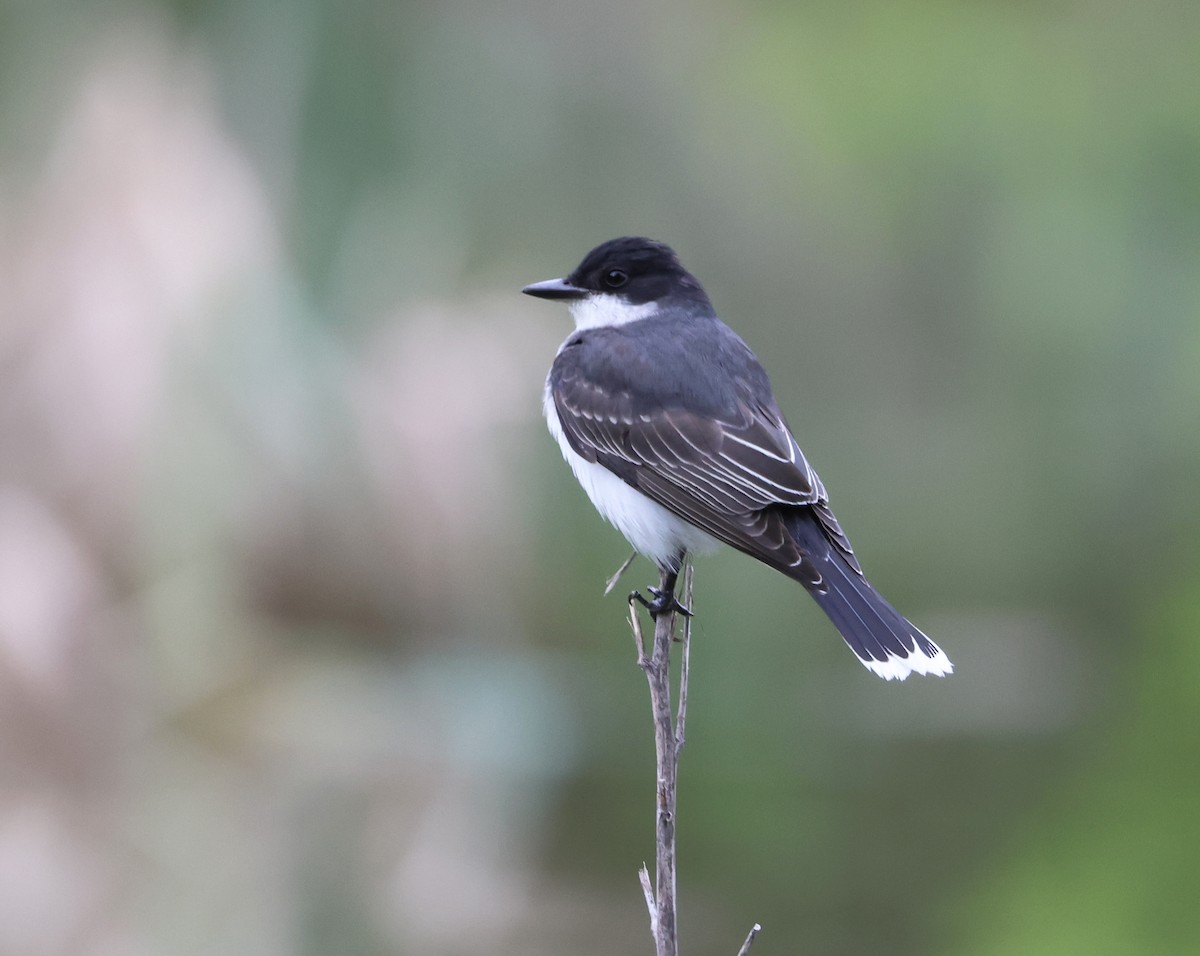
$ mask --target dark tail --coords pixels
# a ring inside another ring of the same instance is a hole
[[[953,666],[942,650],[889,604],[835,546],[813,510],[808,507],[799,507],[789,522],[789,528],[808,565],[821,577],[819,583],[802,582],[863,664],[882,678],[903,680],[911,673],[945,676],[953,672]]]

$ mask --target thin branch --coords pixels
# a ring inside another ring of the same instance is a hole
[[[633,552],[630,556],[607,580],[605,586],[604,595],[607,596],[616,586],[620,579],[637,557],[637,552]]]
[[[760,924],[755,923],[749,933],[739,951],[738,956],[747,956],[754,941],[757,935],[761,930]]]
[[[676,771],[678,767],[678,759],[686,741],[685,729],[687,712],[689,679],[690,675],[690,643],[692,616],[684,616],[683,621],[681,643],[681,663],[679,685],[679,698],[675,724],[675,751]],[[688,561],[684,571],[683,592],[684,604],[689,610],[693,610],[693,565]]]
[[[639,879],[642,887],[648,910],[650,919],[652,936],[657,939],[657,915],[654,894],[649,873],[644,862],[639,871]]]
[[[654,619],[653,643],[648,654],[640,619],[631,598],[630,607],[630,624],[637,652],[637,663],[646,675],[650,691],[656,751],[656,870],[654,887],[645,863],[638,872],[650,917],[651,934],[655,942],[656,956],[678,956],[676,905],[676,853],[675,828],[678,762],[685,741],[690,665],[691,617],[685,615],[682,629],[678,708],[672,720],[670,654],[674,636],[678,604],[670,605]],[[689,561],[683,571],[683,604],[690,609],[693,603],[693,570]],[[662,572],[659,591],[671,597],[676,580],[674,573]],[[738,956],[747,956],[751,945],[761,927],[755,923]],[[610,589],[620,575],[622,568],[610,582]]]
[[[651,665],[646,671],[651,694],[655,734],[657,773],[657,802],[656,823],[657,845],[656,864],[657,956],[678,956],[676,909],[676,868],[675,833],[677,756],[671,704],[670,669],[670,654],[676,616],[674,610],[669,610],[656,618]],[[659,587],[665,591],[674,581],[664,572]]]
[[[651,921],[657,956],[678,956],[676,909],[676,863],[675,840],[676,788],[678,753],[676,722],[672,715],[670,658],[676,615],[674,608],[659,613],[655,619],[653,643],[648,655],[636,610],[631,609],[631,625],[638,650],[638,663],[646,675],[650,691],[656,754],[656,867],[654,892],[647,897],[654,902],[654,916]],[[659,590],[670,595],[676,582],[674,573],[662,572]],[[681,685],[680,700],[682,705],[686,691]],[[686,676],[686,671],[681,671],[681,680]]]
[[[649,666],[650,661],[645,652],[645,644],[640,622],[637,611],[632,601],[629,604],[630,624],[637,652],[637,665],[644,670]]]

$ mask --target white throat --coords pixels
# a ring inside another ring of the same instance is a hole
[[[572,301],[569,307],[577,329],[586,329],[622,325],[652,316],[659,310],[655,301],[634,305],[619,295],[603,293],[594,293],[584,298]]]

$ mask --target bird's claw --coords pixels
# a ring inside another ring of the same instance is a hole
[[[661,614],[672,612],[691,618],[692,612],[678,600],[673,591],[669,592],[652,586],[647,588],[654,600],[650,600],[643,596],[640,591],[635,591],[630,594],[628,599],[631,604],[636,601],[646,608],[652,619],[656,620]]]

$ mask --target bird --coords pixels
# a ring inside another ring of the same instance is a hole
[[[777,402],[765,369],[746,343],[720,319],[704,289],[669,245],[639,236],[625,236],[596,245],[568,276],[529,284],[522,293],[567,304],[576,325],[557,351],[545,384],[543,408],[549,430],[596,510],[663,573],[663,589],[652,588],[653,601],[634,593],[655,618],[668,610],[690,614],[674,594],[676,579],[686,557],[728,545],[800,583],[822,609],[862,664],[884,680],[904,680],[910,674],[949,676],[954,667],[942,649],[905,618],[868,582],[847,536],[830,508],[827,490],[801,450]]]

